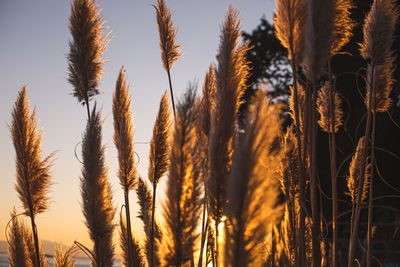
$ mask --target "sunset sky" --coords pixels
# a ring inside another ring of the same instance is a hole
[[[11,117],[11,111],[19,89],[25,84],[31,100],[31,108],[36,106],[39,126],[44,132],[42,144],[43,155],[46,156],[53,151],[57,151],[52,170],[53,185],[50,193],[51,203],[49,211],[37,217],[39,239],[61,242],[69,244],[76,240],[88,244],[88,236],[81,210],[80,181],[80,164],[74,154],[74,147],[80,142],[86,121],[86,109],[71,95],[72,87],[67,81],[67,63],[66,56],[69,51],[68,42],[71,38],[68,28],[68,19],[70,11],[70,1],[38,0],[1,0],[0,5],[0,30],[1,38],[0,61],[0,221],[0,240],[5,240],[4,231],[14,205],[21,212],[21,203],[14,188],[15,176],[14,151],[8,127]],[[103,142],[106,146],[106,159],[109,169],[110,182],[114,192],[114,203],[119,213],[123,200],[123,196],[116,173],[118,168],[116,151],[112,139],[112,94],[115,88],[115,81],[122,64],[126,68],[133,102],[132,108],[134,117],[135,132],[136,150],[140,158],[138,169],[142,177],[147,177],[147,161],[148,145],[160,98],[164,90],[168,88],[168,80],[161,63],[154,7],[155,1],[135,0],[104,0],[98,2],[102,9],[102,15],[111,32],[112,39],[104,56],[108,61],[105,65],[105,73],[99,88],[104,93],[94,98],[102,109],[103,118],[105,118]],[[218,46],[220,27],[229,4],[240,10],[243,31],[252,31],[259,23],[263,14],[271,21],[274,8],[274,0],[167,0],[167,4],[173,14],[174,25],[178,28],[177,43],[183,45],[184,56],[172,66],[172,78],[176,99],[181,96],[189,81],[197,81],[200,89],[206,69],[214,61]],[[135,233],[139,235],[139,221],[134,219]],[[131,204],[136,203],[135,193],[131,192]],[[163,187],[158,187],[159,196],[162,197]],[[133,205],[131,213],[136,214],[137,206]]]

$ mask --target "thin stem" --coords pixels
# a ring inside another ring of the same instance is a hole
[[[125,203],[126,218],[127,224],[127,229],[128,247],[128,266],[133,266],[134,259],[133,258],[132,238],[131,225],[130,215],[129,200],[129,192],[127,188],[126,187],[124,191]]]
[[[312,252],[313,258],[312,262],[314,267],[319,267],[321,264],[320,237],[320,219],[318,207],[317,190],[316,186],[317,172],[317,159],[316,154],[317,132],[316,107],[316,81],[312,81],[312,98],[311,123],[311,165],[310,194],[312,213]]]
[[[332,194],[332,219],[333,223],[332,224],[333,238],[332,261],[332,266],[335,267],[338,265],[337,260],[338,244],[337,217],[336,219],[338,211],[337,202],[338,195],[337,191],[336,168],[336,149],[335,126],[335,97],[334,90],[332,82],[332,75],[331,62],[329,59],[328,64],[329,83],[330,95],[330,117],[329,115],[330,122],[329,127],[331,127],[329,134],[330,144],[330,156],[331,172]]]
[[[205,242],[205,238],[207,233],[208,220],[208,216],[206,222],[206,208],[207,210],[206,202],[207,204],[206,184],[204,183],[205,194],[204,199],[203,208],[202,221],[201,244],[199,257],[198,266],[202,266],[203,252]]]
[[[87,94],[85,97],[85,102],[87,109],[88,121],[90,121],[90,115],[89,100]]]
[[[371,164],[370,171],[371,169],[370,178],[370,190],[369,194],[368,215],[368,223],[367,244],[367,267],[371,267],[372,245],[372,227],[373,205],[373,182],[375,166],[375,134],[376,130],[375,126],[376,120],[376,113],[374,110],[372,121],[373,119],[372,125],[373,123],[372,130],[371,151]],[[374,98],[375,100],[375,95]]]
[[[150,267],[153,267],[154,265],[154,225],[155,209],[156,193],[157,183],[153,183],[153,192],[152,211],[151,227],[150,236]]]
[[[369,97],[367,111],[367,121],[364,139],[364,143],[362,149],[362,158],[360,172],[360,177],[358,187],[358,191],[357,199],[355,205],[355,210],[353,215],[355,219],[352,219],[351,232],[350,244],[349,248],[348,267],[354,267],[355,252],[358,230],[358,224],[360,216],[362,195],[363,193],[363,187],[365,176],[365,172],[367,160],[367,146],[371,131],[371,109],[372,97],[375,93],[374,82],[375,70],[375,66],[373,61],[371,64],[372,72],[370,84],[371,92],[369,92]]]
[[[33,213],[33,209],[31,207],[30,210],[30,214],[33,237],[34,237],[35,248],[37,263],[38,265],[36,266],[40,267],[41,266],[40,255],[39,246],[38,237],[37,228],[35,222]]]
[[[170,91],[172,104],[174,116],[174,119],[176,119],[176,116],[175,105],[173,91],[172,87],[172,83],[171,79],[169,63],[167,63],[167,72],[168,76],[169,84]]]

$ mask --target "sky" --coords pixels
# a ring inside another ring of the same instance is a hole
[[[81,209],[80,180],[81,166],[73,151],[81,140],[86,123],[86,110],[71,94],[73,89],[66,79],[68,75],[66,55],[69,51],[68,42],[71,38],[68,27],[71,0],[36,0],[0,0],[0,153],[0,240],[5,240],[5,228],[14,205],[21,212],[21,203],[14,188],[15,178],[15,154],[8,127],[11,120],[11,111],[20,88],[26,84],[31,103],[31,108],[36,107],[39,126],[43,132],[42,148],[44,157],[56,150],[56,154],[52,169],[52,185],[49,195],[51,199],[48,211],[37,216],[37,225],[40,239],[71,244],[75,239],[85,244],[90,244]],[[103,0],[98,2],[105,24],[111,31],[112,39],[104,55],[107,62],[104,66],[104,75],[99,87],[102,94],[95,97],[104,119],[103,132],[103,143],[106,148],[106,160],[114,196],[114,204],[118,212],[123,202],[123,194],[117,176],[118,163],[116,150],[113,143],[112,108],[112,95],[115,88],[115,82],[121,66],[125,67],[132,97],[132,107],[135,129],[135,149],[138,155],[138,172],[143,177],[147,177],[148,147],[157,110],[162,93],[168,89],[168,79],[161,63],[154,8],[155,0]],[[200,90],[204,75],[210,63],[214,64],[219,42],[220,28],[229,4],[240,11],[242,30],[248,32],[254,30],[264,15],[271,21],[275,5],[273,0],[167,0],[167,5],[173,14],[174,25],[177,29],[177,43],[182,45],[183,57],[173,64],[171,73],[175,99],[178,100],[190,82],[197,82]],[[136,236],[141,236],[141,225],[135,214],[138,209],[135,192],[130,192],[131,212]],[[163,185],[156,190],[162,204]],[[76,152],[80,155],[79,144]]]

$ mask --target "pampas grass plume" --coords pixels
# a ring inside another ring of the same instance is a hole
[[[138,217],[142,220],[144,228],[145,237],[144,244],[144,253],[147,260],[150,266],[151,257],[150,259],[151,251],[151,246],[150,242],[151,234],[151,229],[152,207],[153,204],[152,199],[152,193],[147,184],[141,177],[139,177],[136,189],[137,196],[139,207],[140,205],[139,213]],[[155,239],[153,256],[155,266],[160,266],[160,261],[158,255],[159,248],[158,244],[160,243],[161,239],[161,231],[159,225],[155,220],[154,225],[154,239]]]
[[[165,0],[157,0],[157,5],[153,7],[156,9],[157,23],[157,27],[159,32],[161,55],[164,69],[167,71],[169,70],[174,62],[178,60],[181,55],[180,49],[181,45],[176,45],[175,40],[177,32],[172,23],[172,17],[170,12],[166,5]]]
[[[361,177],[361,165],[363,160],[362,155],[363,147],[365,143],[364,142],[365,136],[359,139],[357,147],[355,152],[352,158],[349,169],[349,175],[347,179],[347,184],[348,190],[347,194],[351,197],[353,205],[360,205],[361,203],[357,203],[358,197],[358,190]],[[366,164],[365,173],[362,190],[361,202],[365,203],[367,196],[368,187],[369,187],[370,164]]]
[[[90,112],[88,107],[90,99],[94,96],[100,93],[97,88],[103,72],[103,54],[109,42],[109,32],[104,34],[105,27],[103,26],[104,22],[101,15],[95,0],[74,0],[71,5],[71,14],[69,20],[69,27],[73,40],[69,42],[70,51],[67,57],[68,61],[68,82],[74,87],[73,96],[76,97],[79,103],[87,105],[88,117]]]
[[[165,173],[168,169],[168,156],[170,147],[169,143],[169,139],[171,124],[171,112],[169,106],[168,94],[165,91],[161,99],[154,127],[153,128],[153,133],[152,138],[150,144],[149,161],[148,178],[153,184],[158,184],[159,180]]]
[[[231,177],[227,186],[227,228],[225,238],[225,257],[224,266],[261,266],[263,262],[263,250],[267,233],[267,225],[272,226],[281,216],[281,208],[278,204],[279,192],[279,183],[277,178],[279,171],[279,150],[273,145],[278,137],[280,127],[279,120],[279,109],[267,101],[266,92],[258,91],[248,112],[244,132],[239,135],[233,158]]]
[[[304,47],[304,28],[306,19],[307,9],[307,0],[275,0],[276,6],[274,22],[276,36],[280,41],[283,46],[288,50],[288,55],[289,59],[294,59],[298,64],[302,59],[302,55]]]
[[[74,254],[74,248],[72,247],[66,248],[68,249],[63,249],[63,245],[61,244],[57,244],[55,248],[54,261],[53,259],[54,265],[54,267],[73,267],[75,266],[76,258],[73,254]]]
[[[23,206],[26,215],[32,217],[48,209],[48,199],[47,194],[51,184],[50,177],[50,160],[52,155],[42,160],[41,147],[42,133],[37,129],[36,110],[30,113],[29,100],[26,94],[26,88],[22,86],[12,112],[12,122],[10,127],[11,135],[16,153],[16,167],[17,171],[16,178],[16,189]]]
[[[330,133],[334,132],[335,134],[343,123],[343,113],[341,109],[341,103],[342,103],[341,99],[336,91],[333,91],[334,99],[333,104],[334,102],[334,109],[331,109],[331,95],[329,89],[330,85],[327,81],[318,93],[317,104],[317,109],[320,115],[320,119],[318,122],[323,131]],[[333,130],[333,121],[331,121],[332,116],[331,115],[331,110],[334,110],[334,116],[333,114],[334,124],[335,128]]]
[[[131,110],[131,98],[128,91],[128,85],[126,84],[125,71],[123,67],[122,67],[118,76],[113,101],[114,132],[114,143],[118,150],[119,170],[118,176],[121,184],[125,191],[129,191],[133,189],[136,181],[136,173],[133,142],[133,130]]]
[[[194,254],[197,249],[195,245],[198,237],[197,228],[200,216],[200,182],[194,174],[192,155],[194,134],[195,110],[194,106],[195,98],[194,88],[190,86],[184,97],[183,101],[178,104],[176,122],[174,126],[173,138],[170,157],[170,165],[168,177],[165,202],[163,206],[164,210],[165,226],[166,232],[162,235],[165,239],[162,243],[164,247],[162,266],[178,266],[190,264],[194,264]]]
[[[91,240],[94,242],[94,249],[93,253],[96,266],[112,266],[114,255],[114,246],[112,241],[114,226],[113,221],[115,213],[115,209],[112,203],[112,194],[111,187],[109,183],[107,170],[105,164],[104,148],[102,145],[102,126],[100,117],[100,113],[96,109],[96,104],[91,114],[91,119],[88,120],[82,143],[82,156],[83,162],[81,182],[82,207]]]
[[[120,213],[120,227],[119,231],[120,241],[120,245],[122,252],[122,262],[123,266],[125,266],[130,267],[128,263],[129,251],[129,243],[127,232],[127,227],[125,218]],[[144,267],[145,265],[144,260],[140,246],[138,241],[135,239],[133,234],[131,233],[132,240],[129,242],[133,245],[132,250],[133,253],[132,258],[132,263],[131,263],[133,267]]]
[[[11,213],[11,225],[10,229],[7,233],[8,249],[8,255],[9,263],[11,267],[33,267],[29,254],[30,254],[29,250],[33,249],[33,247],[27,247],[27,241],[31,233],[23,221],[19,219],[17,214],[15,208]]]

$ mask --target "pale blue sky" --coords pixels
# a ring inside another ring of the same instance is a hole
[[[67,81],[67,61],[65,57],[69,50],[68,45],[70,35],[67,27],[71,1],[39,0],[0,0],[0,93],[0,240],[5,240],[4,229],[14,205],[21,208],[14,186],[15,175],[14,160],[14,151],[8,129],[10,113],[19,89],[25,84],[31,99],[31,107],[36,106],[39,125],[43,130],[43,154],[47,156],[50,152],[58,150],[53,167],[53,185],[50,195],[52,200],[49,211],[38,216],[38,228],[41,239],[70,243],[74,240],[87,241],[86,229],[80,206],[80,165],[74,155],[74,147],[80,141],[85,125],[86,111],[71,95],[72,87]],[[104,0],[98,2],[102,9],[102,15],[111,31],[112,39],[104,56],[109,62],[105,64],[105,74],[99,88],[104,93],[95,98],[102,109],[105,119],[103,140],[106,147],[106,158],[109,169],[110,179],[114,192],[114,204],[119,208],[123,202],[122,194],[116,174],[118,165],[114,146],[112,140],[112,96],[118,71],[123,64],[126,68],[132,97],[135,129],[135,142],[149,142],[160,97],[168,85],[167,76],[161,65],[158,43],[158,34],[155,23],[154,1],[134,0]],[[239,10],[242,18],[242,30],[251,31],[259,24],[260,18],[264,15],[270,20],[273,14],[274,0],[167,0],[167,5],[173,13],[174,24],[178,30],[177,42],[184,45],[182,49],[184,56],[172,67],[172,78],[175,94],[178,99],[190,81],[197,80],[201,87],[204,74],[210,63],[214,62],[218,46],[220,26],[224,19],[228,4]],[[147,177],[147,161],[148,145],[138,144],[136,150],[140,157],[139,172],[143,177]],[[131,203],[136,203],[135,194],[131,192]],[[133,207],[135,215],[137,208],[135,204]],[[159,192],[161,197],[162,186]]]

